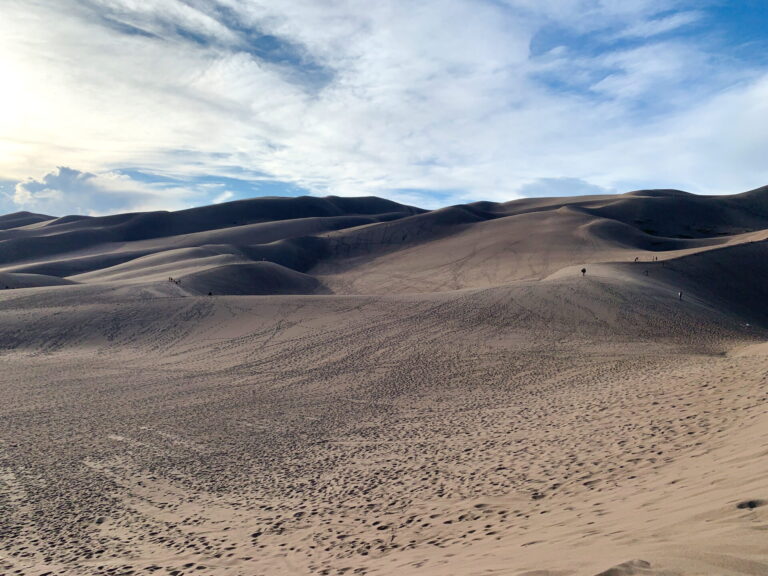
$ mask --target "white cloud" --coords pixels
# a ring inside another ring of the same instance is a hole
[[[100,174],[87,173],[65,167],[61,167],[37,179],[30,178],[16,184],[12,200],[17,209],[32,210],[53,215],[61,215],[73,213],[95,215],[119,212],[148,211],[162,209],[180,209],[189,207],[189,198],[197,196],[197,192],[181,187],[149,185],[135,180],[126,175],[112,172]]]
[[[768,149],[768,134],[763,123],[768,116],[768,74],[717,94],[702,104],[663,122],[650,124],[637,137],[615,144],[613,171],[629,182],[635,182],[642,186],[652,178],[656,181],[668,183],[668,187],[680,188],[699,193],[729,193],[745,191],[765,185],[768,181],[768,166],[764,161],[764,150]],[[646,166],[651,166],[654,171],[648,172]]]
[[[212,203],[217,204],[221,203],[226,202],[234,198],[234,193],[230,191],[224,191],[216,196],[212,199]]]
[[[653,0],[474,1],[462,0],[389,1],[372,3],[301,0],[262,2],[249,1],[111,0],[39,0],[35,3],[7,2],[0,25],[0,179],[24,180],[58,165],[74,166],[89,174],[88,185],[114,197],[138,196],[135,205],[175,207],[210,198],[193,187],[172,189],[131,182],[135,189],[109,192],[107,174],[126,166],[187,180],[204,175],[279,179],[317,192],[350,195],[372,194],[429,201],[431,189],[446,203],[484,198],[505,200],[530,192],[532,183],[583,182],[588,186],[619,190],[642,183],[711,192],[736,191],[763,183],[764,162],[740,142],[765,145],[757,96],[768,77],[764,70],[733,66],[704,38],[676,39],[672,33],[703,19],[702,13],[686,9],[690,3]],[[25,183],[19,197],[70,211],[113,209],[93,202],[97,194],[77,196],[72,188],[59,188],[62,198],[24,197]],[[530,54],[530,41],[546,28],[563,31],[563,44],[542,55]],[[593,53],[568,44],[566,33],[596,40],[604,48]],[[723,123],[719,139],[700,122]]]

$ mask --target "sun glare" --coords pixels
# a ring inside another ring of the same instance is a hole
[[[5,137],[13,136],[16,131],[23,126],[23,121],[30,102],[35,97],[29,93],[23,69],[20,65],[7,57],[0,56],[0,76],[3,80],[3,86],[0,90],[0,135]]]

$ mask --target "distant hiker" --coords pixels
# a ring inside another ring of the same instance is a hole
[[[213,295],[211,290],[210,292],[209,290],[208,296],[212,296]]]
[[[639,261],[639,257],[635,257],[634,262],[638,262]]]
[[[583,277],[585,276],[586,272],[586,268],[582,268],[581,271]]]
[[[684,292],[680,291],[678,293],[679,300],[682,301],[683,293]]]

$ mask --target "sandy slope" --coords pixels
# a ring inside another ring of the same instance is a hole
[[[126,214],[96,218],[69,216],[57,219],[25,213],[0,217],[0,225],[18,223],[17,227],[0,230],[0,272],[48,275],[91,284],[117,281],[127,284],[145,284],[223,266],[266,261],[315,277],[324,292],[363,294],[440,291],[501,285],[518,280],[542,279],[568,266],[583,266],[590,263],[665,260],[724,246],[768,239],[768,190],[762,189],[739,195],[722,197],[700,197],[676,191],[645,191],[619,196],[529,199],[502,204],[483,202],[428,212],[375,198],[269,198],[241,201],[171,213]],[[227,276],[225,270],[211,277]]]
[[[616,197],[529,200],[502,205],[484,203],[427,213],[362,201],[349,202],[354,213],[339,213],[338,203],[313,203],[306,209],[330,211],[298,218],[241,224],[252,231],[205,228],[205,218],[173,224],[181,234],[129,240],[93,226],[90,219],[37,220],[6,231],[11,245],[0,242],[5,278],[27,278],[29,287],[0,291],[0,574],[60,574],[509,574],[518,576],[768,574],[768,414],[766,410],[768,260],[762,191],[713,200],[663,190]],[[70,251],[41,252],[49,239],[15,252],[44,229],[65,225]],[[57,272],[61,287],[29,274]],[[136,218],[113,217],[100,227],[122,226]],[[270,218],[285,218],[284,204],[276,204]],[[642,231],[649,221],[666,236]],[[692,210],[703,220],[695,225],[685,219]]]

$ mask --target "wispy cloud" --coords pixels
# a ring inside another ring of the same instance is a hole
[[[676,31],[700,21],[703,17],[702,12],[692,10],[674,13],[669,15],[650,19],[633,24],[624,29],[619,33],[618,37],[637,38],[647,38]]]
[[[221,203],[226,202],[234,198],[234,192],[226,190],[222,192],[213,198],[212,203],[217,204]]]
[[[146,206],[176,207],[240,196],[239,188],[206,189],[196,185],[203,179],[267,182],[270,194],[281,181],[287,190],[348,195],[373,194],[434,204],[485,198],[502,200],[546,190],[625,190],[643,185],[680,187],[700,192],[738,191],[768,182],[768,168],[752,151],[768,146],[768,130],[755,129],[766,119],[762,106],[768,71],[718,30],[729,23],[714,18],[707,2],[644,0],[487,0],[390,1],[374,3],[298,0],[265,3],[239,0],[86,0],[7,1],[0,28],[0,179],[21,181],[16,206],[46,203],[57,211],[104,211]],[[87,194],[78,195],[74,185],[60,189],[58,204],[33,185],[27,197],[28,179],[44,183],[39,173],[62,179],[60,164],[86,173]],[[97,203],[114,175],[122,175],[125,190],[108,193],[126,202]],[[135,180],[123,169],[130,165],[146,176]]]

